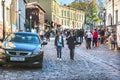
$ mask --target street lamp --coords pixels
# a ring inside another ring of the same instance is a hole
[[[103,13],[104,17],[103,19],[104,23],[104,27],[106,27],[106,9],[103,9]]]
[[[5,8],[4,10],[5,6],[5,0],[2,0],[3,10],[3,39],[5,39],[5,13],[4,15],[5,12]]]
[[[31,33],[32,23],[32,16],[30,14],[30,31]]]
[[[19,18],[19,32],[20,30],[20,20],[21,10],[18,10]]]

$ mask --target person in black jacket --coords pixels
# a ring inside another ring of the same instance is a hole
[[[64,42],[63,37],[59,31],[58,30],[57,35],[55,38],[55,44],[57,51],[57,61],[59,59],[61,61],[62,48],[63,46],[64,48]]]
[[[100,32],[100,36],[101,44],[105,43],[104,42],[104,38],[105,32],[103,28]]]
[[[68,48],[70,49],[70,59],[73,60],[74,60],[74,54],[75,46],[76,38],[73,33],[73,31],[70,31],[70,34],[67,39]]]

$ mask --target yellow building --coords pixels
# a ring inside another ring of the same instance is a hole
[[[57,0],[38,0],[39,4],[45,9],[43,10],[47,10],[46,11],[45,19],[49,21],[53,21],[55,24],[55,28],[59,27],[60,26],[63,28],[78,29],[82,28],[84,21],[85,16],[85,12],[78,10],[72,8],[65,5],[63,6],[58,3]]]

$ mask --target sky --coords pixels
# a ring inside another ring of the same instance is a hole
[[[75,0],[59,0],[57,1],[61,4],[68,4],[74,1]]]
[[[57,0],[60,4],[64,5],[65,4],[69,4],[74,1],[76,0]],[[105,0],[99,0],[101,1],[105,3]]]

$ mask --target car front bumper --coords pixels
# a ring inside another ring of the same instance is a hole
[[[17,65],[34,65],[41,64],[42,66],[43,58],[43,52],[37,55],[27,56],[11,56],[7,55],[1,58],[1,60],[2,64],[6,64]],[[21,58],[25,59],[21,61],[22,60],[18,61],[20,60],[12,60],[10,59],[14,57],[15,58]]]

